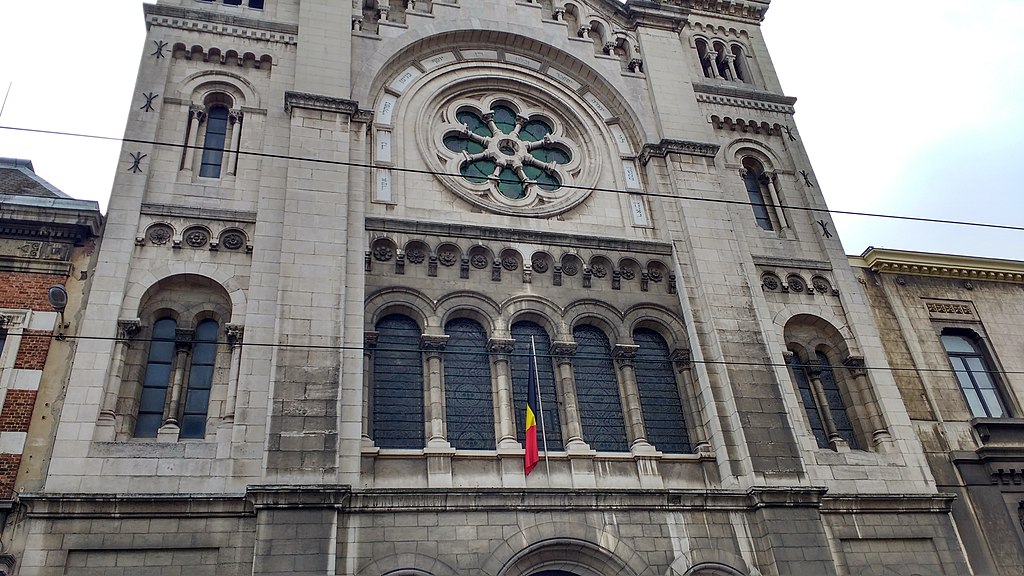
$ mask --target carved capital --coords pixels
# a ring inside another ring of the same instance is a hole
[[[820,379],[823,368],[819,362],[815,361],[810,361],[803,366],[806,371],[811,379]]]
[[[612,350],[612,355],[617,365],[622,366],[633,366],[633,363],[639,351],[639,345],[630,345],[616,344]]]
[[[549,353],[559,362],[563,362],[570,361],[572,357],[576,354],[577,349],[577,345],[575,342],[563,341],[555,341],[550,345]]]
[[[515,339],[492,338],[488,340],[487,347],[489,353],[501,356],[503,356],[513,353],[515,346]]]
[[[861,356],[850,356],[843,361],[844,366],[846,367],[852,378],[859,378],[865,376],[867,372],[865,364],[865,359]]]
[[[795,353],[789,350],[785,350],[783,353],[784,360],[787,365],[789,365],[792,361],[795,355]]]
[[[177,329],[175,332],[175,347],[178,352],[189,352],[192,347],[194,339],[194,330],[186,329]]]
[[[379,333],[375,331],[368,331],[364,333],[364,353],[371,353],[376,347],[378,343],[379,337]]]
[[[440,335],[425,334],[421,335],[420,346],[424,352],[440,352],[444,350],[449,338],[449,335]]]
[[[225,324],[225,334],[228,344],[233,347],[241,344],[244,333],[244,326],[237,324]]]
[[[671,353],[670,358],[678,372],[683,372],[690,369],[692,366],[692,357],[691,350],[687,349],[676,349]]]
[[[140,319],[121,319],[117,321],[117,339],[121,341],[130,341],[138,334],[142,327]]]

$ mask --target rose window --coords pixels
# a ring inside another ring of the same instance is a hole
[[[483,185],[509,200],[527,202],[554,199],[560,187],[568,183],[569,174],[565,168],[574,163],[570,145],[566,139],[558,136],[552,122],[541,116],[523,116],[507,105],[497,104],[484,114],[467,106],[459,109],[450,125],[457,128],[444,133],[443,144],[450,151],[462,155],[457,159],[459,173],[473,185]]]

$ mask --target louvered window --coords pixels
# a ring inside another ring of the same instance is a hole
[[[617,380],[610,352],[610,344],[604,333],[596,327],[583,325],[574,329],[574,338],[577,344],[577,351],[573,361],[574,374],[584,439],[593,449],[601,451],[628,451]]]
[[[563,445],[557,399],[555,389],[554,363],[548,353],[550,346],[550,339],[546,331],[539,325],[533,322],[524,321],[515,323],[511,326],[511,334],[515,342],[514,352],[510,362],[517,434],[519,442],[525,444],[525,427],[523,421],[528,392],[531,348],[531,336],[535,342],[537,357],[537,369],[543,418],[537,422],[538,432],[542,432],[544,437],[538,433],[538,444],[543,451],[545,436],[548,450],[561,450]]]
[[[424,403],[422,361],[419,349],[421,333],[419,326],[412,319],[402,315],[390,315],[381,319],[375,327],[378,334],[377,346],[373,354],[373,440],[379,448],[391,448],[418,449],[424,447]]]
[[[482,450],[495,448],[495,435],[490,364],[487,349],[487,334],[481,325],[472,319],[459,318],[449,321],[444,327],[449,338],[444,353],[445,398],[446,404],[447,432],[449,443],[456,449]]]
[[[633,334],[634,342],[640,347],[635,362],[636,378],[648,441],[661,451],[671,453],[691,453],[691,447],[679,390],[675,377],[666,342],[658,333],[648,329],[638,329]]]

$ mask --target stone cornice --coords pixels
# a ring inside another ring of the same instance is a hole
[[[143,203],[139,213],[152,216],[177,217],[193,219],[216,220],[220,221],[254,223],[256,222],[256,213],[252,212],[223,209],[211,209],[167,204]]]
[[[763,20],[768,9],[770,0],[667,0],[672,3],[680,2],[694,12],[701,12],[755,23],[759,23]]]
[[[866,513],[870,512],[885,513],[949,513],[953,502],[956,498],[955,494],[941,493],[934,494],[830,494],[823,497],[821,503],[821,510],[822,514],[831,513]]]
[[[644,145],[640,153],[639,158],[642,165],[646,165],[652,157],[664,158],[670,154],[683,154],[713,158],[716,156],[720,146],[716,144],[668,139],[663,139],[660,143],[656,144],[650,143]]]
[[[870,269],[875,272],[927,276],[1020,283],[1024,283],[1024,262],[1011,260],[898,250],[870,247],[860,256],[849,256],[851,266]]]
[[[368,122],[372,120],[372,111],[359,109],[358,102],[351,100],[315,94],[292,91],[285,91],[285,110],[289,112],[295,108],[332,112],[348,115],[355,121]]]
[[[796,98],[739,86],[727,86],[714,84],[694,83],[693,87],[696,97],[699,102],[789,114],[794,114]]]
[[[69,240],[77,243],[88,237],[98,235],[102,224],[102,217],[97,202],[62,198],[45,198],[26,196],[7,195],[0,198],[0,221],[2,225],[1,233],[6,236],[41,238],[56,240]]]
[[[147,26],[155,25],[181,29],[225,34],[233,36],[279,42],[289,44],[297,44],[298,25],[288,24],[213,12],[195,8],[186,8],[161,4],[143,4]]]
[[[510,228],[494,228],[468,224],[426,222],[385,218],[366,218],[366,230],[378,232],[389,232],[433,236],[444,238],[460,238],[528,243],[529,244],[591,249],[612,250],[649,254],[672,255],[672,246],[668,244],[628,239],[576,235]]]

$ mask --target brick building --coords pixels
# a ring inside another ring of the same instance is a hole
[[[769,1],[482,0],[393,2],[163,0],[145,7],[147,36],[100,250],[44,482],[20,498],[25,510],[7,531],[21,574],[278,574],[547,576],[964,573],[969,569],[951,515],[953,496],[938,489],[931,461],[892,372],[869,294],[833,234],[823,201],[793,118],[795,100],[782,91],[759,28]],[[531,381],[538,386],[545,458],[529,476],[524,476],[524,406]]]
[[[97,202],[72,199],[34,173],[32,162],[0,157],[0,407],[0,518],[5,522],[12,507],[14,492],[38,489],[48,461],[55,419],[66,382],[74,341],[53,339],[56,334],[74,333],[80,320],[87,277],[102,222]],[[62,317],[48,301],[48,290],[60,285],[67,291],[68,301]],[[12,560],[6,555],[0,555],[0,567]],[[61,318],[67,326],[62,329]]]

